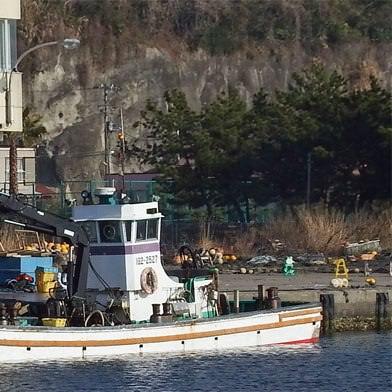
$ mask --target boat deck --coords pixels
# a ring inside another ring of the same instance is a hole
[[[199,324],[232,320],[239,319],[243,319],[247,317],[253,317],[258,314],[262,315],[273,314],[284,312],[304,311],[308,310],[310,313],[314,313],[314,308],[319,308],[321,303],[314,302],[291,306],[283,306],[276,309],[260,310],[248,312],[233,313],[216,317],[206,318],[200,318],[177,320],[172,322],[158,323],[140,323],[119,325],[115,326],[95,327],[66,327],[62,328],[43,326],[16,326],[12,325],[0,326],[0,332],[2,329],[13,330],[44,331],[56,331],[65,330],[69,331],[104,330],[111,330],[116,331],[116,330],[150,328],[158,328],[163,326],[185,326]]]

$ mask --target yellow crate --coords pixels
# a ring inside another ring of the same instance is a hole
[[[56,286],[57,282],[57,273],[53,272],[50,272],[36,271],[36,281],[37,291],[40,293],[49,293],[50,289],[52,289]]]
[[[41,320],[43,325],[46,326],[53,327],[57,327],[62,328],[60,327],[65,327],[67,319],[65,318],[42,318]]]

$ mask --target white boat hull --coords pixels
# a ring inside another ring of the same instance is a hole
[[[318,341],[321,321],[321,307],[309,305],[285,308],[273,311],[261,311],[221,317],[215,319],[186,321],[158,325],[147,324],[135,326],[83,328],[13,327],[0,327],[0,362],[59,359],[85,358],[90,356],[99,357],[156,352],[188,351],[282,344],[310,343]]]

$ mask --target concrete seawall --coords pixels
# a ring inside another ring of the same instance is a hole
[[[392,298],[392,289],[378,288],[380,289],[372,289],[368,288],[358,289],[347,288],[338,290],[317,290],[281,291],[279,295],[283,301],[292,301],[307,302],[320,301],[323,306],[323,316],[324,314],[323,329],[324,333],[336,331],[373,330],[392,330],[392,304],[389,299]]]
[[[294,288],[296,281],[284,279],[279,273],[271,278],[261,275],[252,277],[247,283],[247,276],[221,277],[222,289],[235,288],[236,284],[240,287],[240,300],[249,300],[258,296],[257,285],[251,288],[251,283],[263,284],[265,288],[272,287],[268,282],[272,282],[275,287],[279,287],[280,282],[279,297],[284,302],[321,302],[323,306],[323,332],[327,334],[336,331],[392,330],[392,285],[387,284],[392,280],[388,275],[377,277],[385,284],[374,287],[352,287],[337,289],[330,287],[307,287],[307,280],[306,275],[295,278],[303,283]],[[331,274],[321,274],[320,280],[331,279]],[[232,290],[227,290],[228,296],[232,299]]]

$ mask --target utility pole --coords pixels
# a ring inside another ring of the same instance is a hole
[[[100,106],[101,111],[103,114],[103,136],[104,156],[105,170],[105,174],[110,174],[111,170],[111,145],[109,136],[111,131],[111,124],[110,115],[114,107],[109,104],[109,92],[116,92],[120,89],[112,83],[108,84],[107,83],[103,83],[94,88],[103,89],[103,106]]]
[[[18,192],[18,176],[17,167],[18,163],[17,152],[17,143],[16,136],[14,135],[9,135],[9,194],[12,195],[16,195]]]
[[[120,149],[121,165],[122,185],[122,191],[125,192],[125,133],[124,129],[123,112],[122,107],[120,108],[121,126],[121,134],[119,134],[120,144]]]

